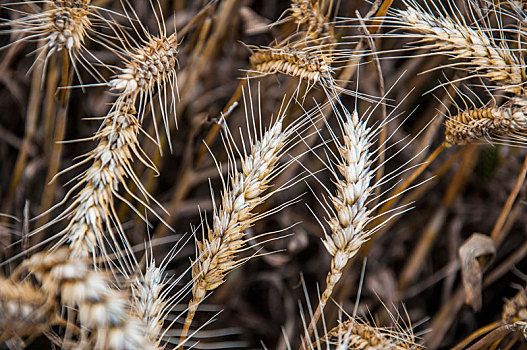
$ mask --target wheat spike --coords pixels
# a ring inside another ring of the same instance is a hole
[[[215,289],[223,283],[226,275],[242,263],[237,257],[238,253],[246,248],[245,230],[251,227],[255,221],[270,213],[256,215],[253,210],[279,189],[263,194],[270,186],[270,182],[283,167],[277,167],[279,158],[283,155],[287,145],[291,142],[291,138],[306,121],[306,118],[300,118],[286,128],[282,127],[286,107],[282,106],[280,114],[258,140],[251,138],[248,152],[244,148],[241,163],[241,170],[233,168],[229,176],[230,187],[224,186],[220,207],[213,210],[212,227],[204,224],[203,235],[203,240],[196,242],[196,259],[193,263],[192,270],[193,279],[192,298],[189,303],[188,310],[180,343],[184,340],[200,303],[204,300],[207,292]],[[230,160],[235,164],[233,153]],[[252,115],[253,123],[257,123]],[[226,148],[232,149],[230,145]]]
[[[90,264],[85,260],[73,258],[70,249],[65,247],[53,252],[46,252],[35,254],[25,263],[28,269],[42,284],[42,290],[51,297],[57,297],[64,306],[68,307],[70,312],[76,310],[83,334],[80,340],[80,344],[76,344],[73,348],[120,349],[154,349],[158,348],[145,335],[145,325],[131,313],[131,307],[125,294],[111,287],[109,277],[102,272],[92,270]]]
[[[527,117],[526,112],[527,110],[519,98],[514,98],[511,103],[498,107],[485,107],[477,109],[469,109],[447,119],[445,123],[445,143],[447,146],[458,145],[462,145],[492,138],[514,138],[514,136],[527,128]],[[514,103],[515,101],[520,103]]]
[[[144,114],[146,105],[150,103],[152,114],[154,103],[160,102],[161,110],[166,131],[168,132],[168,114],[170,110],[166,107],[170,102],[175,109],[175,104],[177,92],[177,80],[176,76],[177,60],[176,56],[178,52],[177,32],[167,37],[164,32],[158,37],[147,34],[144,46],[129,50],[125,59],[126,64],[117,75],[112,78],[108,84],[112,90],[118,92],[121,98],[130,98],[134,101],[139,101],[138,111],[141,113],[138,118],[141,122]],[[166,92],[169,89],[172,100],[168,102]],[[155,91],[159,92],[159,101],[154,100]]]
[[[395,332],[385,330],[381,328],[374,327],[355,319],[349,319],[330,330],[321,340],[335,349],[342,350],[346,349],[365,350],[390,349],[390,350],[421,349],[415,344],[411,334],[399,334]]]
[[[344,117],[334,105],[334,110],[340,122],[344,140],[340,141],[334,137],[340,158],[335,162],[340,176],[335,173],[337,195],[331,195],[334,216],[327,220],[331,230],[330,234],[325,233],[323,241],[325,247],[332,257],[330,269],[326,279],[326,287],[320,298],[318,305],[308,327],[303,344],[308,344],[311,335],[320,317],[327,302],[331,296],[334,288],[342,276],[343,271],[349,260],[357,253],[364,242],[368,239],[370,231],[366,228],[371,210],[367,208],[367,200],[374,187],[372,181],[374,175],[370,168],[372,154],[369,150],[373,135],[372,129],[368,127],[366,121],[361,120],[356,110],[351,113],[341,104]]]
[[[306,80],[313,84],[321,84],[325,86],[334,86],[331,65],[333,59],[331,55],[324,54],[321,49],[313,48],[295,48],[289,45],[280,47],[264,48],[259,48],[251,55],[250,60],[252,70],[257,73],[263,75],[267,75],[279,73],[296,77],[302,80]]]
[[[91,28],[93,19],[98,17],[95,12],[90,0],[46,0],[42,1],[32,1],[33,5],[38,5],[42,7],[42,11],[35,13],[26,13],[20,18],[6,23],[12,27],[11,31],[24,35],[18,41],[25,40],[43,39],[44,45],[39,50],[37,59],[43,59],[46,64],[51,55],[64,49],[68,51],[70,57],[73,61],[79,57],[79,54],[85,50],[85,41],[89,36],[89,32],[98,33]],[[89,62],[84,62],[91,66]]]
[[[418,5],[407,2],[408,8],[396,11],[396,24],[401,25],[417,34],[422,41],[433,42],[430,46],[437,51],[466,62],[466,66],[472,71],[497,83],[506,91],[521,95],[525,92],[524,84],[527,76],[523,59],[515,56],[505,44],[497,44],[493,38],[489,37],[486,31],[480,28],[475,29],[466,25],[462,20],[455,17],[443,16],[437,18],[421,9]]]
[[[104,250],[106,229],[113,240],[117,241],[111,228],[112,219],[116,224],[118,233],[126,243],[126,240],[114,208],[114,197],[121,198],[118,192],[119,185],[124,185],[126,178],[131,178],[145,194],[146,192],[133,172],[132,163],[134,156],[142,160],[148,165],[139,146],[138,137],[140,125],[136,118],[133,103],[126,100],[117,103],[117,109],[110,112],[103,123],[102,127],[92,139],[98,141],[98,145],[88,156],[84,162],[92,161],[91,165],[81,176],[78,182],[68,193],[65,198],[71,197],[77,189],[81,188],[72,204],[58,216],[57,220],[69,216],[69,222],[58,245],[69,240],[73,255],[83,257],[94,252],[96,248]]]
[[[321,2],[317,0],[292,0],[290,8],[288,10],[291,14],[290,16],[297,25],[306,27],[306,33],[308,38],[312,39],[316,39],[321,37],[327,35],[334,40],[333,27],[329,24],[329,20],[326,15],[324,15],[323,10],[325,6],[324,2]]]
[[[159,37],[151,36],[144,46],[129,52],[130,57],[126,60],[127,64],[116,77],[109,82],[110,87],[120,93],[98,132],[90,139],[98,142],[96,148],[88,154],[86,160],[69,168],[70,169],[91,160],[93,165],[81,175],[79,182],[67,194],[64,201],[71,196],[77,189],[81,188],[74,201],[56,220],[60,220],[68,216],[70,221],[59,244],[69,241],[74,255],[83,256],[93,253],[96,247],[104,251],[106,229],[112,241],[118,242],[109,222],[114,222],[121,241],[128,247],[127,241],[114,208],[114,197],[123,199],[118,192],[119,185],[124,186],[126,191],[149,209],[148,203],[144,203],[126,187],[126,179],[130,177],[147,201],[156,201],[146,191],[134,173],[132,164],[135,157],[143,162],[146,166],[155,170],[153,165],[141,149],[138,138],[146,105],[148,100],[153,109],[153,92],[157,90],[165,127],[169,133],[166,105],[166,90],[176,91],[175,87],[177,42],[175,33],[168,38],[163,34]]]
[[[512,299],[508,300],[504,303],[502,314],[502,319],[504,323],[508,324],[519,321],[523,321],[527,320],[527,288],[521,288],[518,292]]]
[[[58,317],[56,314],[57,310],[57,306],[53,299],[49,298],[43,293],[28,282],[16,282],[0,277],[0,343],[15,337],[34,336],[43,332],[56,323]]]

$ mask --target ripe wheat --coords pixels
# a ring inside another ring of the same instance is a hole
[[[499,107],[485,107],[477,109],[471,109],[463,111],[456,115],[449,117],[445,123],[445,144],[449,146],[454,145],[462,145],[484,140],[493,139],[513,139],[527,129],[527,122],[526,107],[522,105],[522,100],[515,98],[510,103]],[[515,101],[520,102],[515,105]]]
[[[527,78],[526,67],[522,58],[518,57],[503,43],[499,44],[481,28],[475,29],[466,25],[464,20],[444,15],[440,17],[435,17],[412,2],[407,2],[407,9],[395,11],[395,24],[417,33],[415,35],[424,42],[431,42],[429,46],[437,52],[445,54],[463,62],[465,67],[478,76],[485,77],[493,81],[506,91],[521,95],[525,92],[524,84]]]

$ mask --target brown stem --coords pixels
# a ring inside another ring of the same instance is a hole
[[[54,143],[53,143],[45,185],[41,201],[41,210],[42,212],[48,209],[52,204],[55,192],[56,182],[51,182],[52,178],[56,175],[59,170],[61,161],[63,146],[62,142],[64,139],[67,121],[67,113],[69,98],[71,94],[71,89],[66,88],[71,84],[73,73],[70,69],[68,50],[64,49],[62,51],[62,57],[61,88],[59,99],[59,108],[57,114],[57,119],[55,124]],[[42,215],[37,222],[37,227],[44,225],[47,221],[48,215]]]
[[[179,341],[176,349],[182,349],[185,342],[191,325],[198,307],[202,300],[194,301],[194,298],[189,304],[189,306],[186,318],[183,327]]]
[[[487,345],[517,330],[517,326],[508,324],[495,329],[495,330],[488,334],[473,345],[465,350],[477,350],[483,348]]]
[[[482,335],[494,330],[495,329],[499,326],[502,325],[502,321],[496,321],[494,322],[489,324],[476,330],[466,338],[450,350],[461,350],[464,348],[474,340]]]
[[[502,233],[502,229],[510,212],[515,201],[521,189],[526,177],[527,173],[527,155],[524,159],[523,164],[514,186],[500,214],[490,235],[491,239],[492,239],[498,247],[501,243],[505,237]]]

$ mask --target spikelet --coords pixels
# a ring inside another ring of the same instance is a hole
[[[509,324],[520,321],[527,321],[527,287],[519,290],[517,294],[511,299],[506,301],[504,304],[502,314],[502,319],[504,323]]]
[[[320,48],[295,48],[290,45],[282,45],[277,47],[267,48],[257,48],[250,58],[251,68],[255,73],[263,75],[270,75],[278,73],[297,77],[301,80],[306,80],[312,84],[321,84],[324,86],[333,86],[334,83],[332,75],[333,71],[331,64],[333,60],[332,56],[324,53]]]
[[[466,25],[463,19],[445,15],[437,18],[421,9],[417,5],[407,2],[407,9],[396,11],[395,25],[401,25],[417,34],[420,39],[425,42],[432,42],[430,46],[437,51],[462,61],[467,68],[479,76],[485,77],[496,83],[506,91],[521,95],[525,93],[524,84],[527,76],[523,59],[515,56],[509,48],[503,43],[498,43],[492,38],[488,36],[487,31],[481,28],[475,29]]]
[[[70,311],[77,310],[79,323],[84,332],[88,332],[76,347],[86,348],[107,349],[154,349],[158,348],[145,337],[144,324],[131,313],[131,307],[125,294],[110,287],[110,280],[104,273],[92,270],[90,265],[87,261],[72,257],[69,248],[65,247],[53,252],[46,252],[35,254],[25,263],[28,269],[42,284],[42,289],[47,295],[58,298],[63,306],[68,307]]]
[[[445,123],[445,145],[449,146],[456,145],[462,145],[495,138],[510,139],[527,128],[527,107],[522,105],[522,101],[515,97],[510,104],[498,107],[485,107],[477,109],[471,109],[463,111],[456,115],[449,117]],[[516,101],[520,102],[517,104],[514,103]]]
[[[389,349],[393,350],[416,349],[421,349],[414,342],[412,334],[399,334],[395,332],[385,330],[381,328],[374,327],[355,319],[349,319],[330,330],[322,340],[331,348],[342,350],[346,349],[363,350],[368,350]]]
[[[56,313],[57,304],[28,282],[16,282],[0,277],[0,343],[15,337],[34,336],[43,332],[53,325],[58,317]]]

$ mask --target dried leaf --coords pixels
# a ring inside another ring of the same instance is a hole
[[[465,302],[470,305],[475,312],[481,310],[482,299],[481,295],[482,291],[482,277],[483,273],[488,267],[496,255],[496,248],[491,238],[483,234],[475,233],[459,248],[459,254],[461,262],[461,269],[462,279],[465,291]]]

